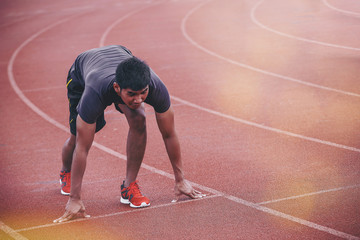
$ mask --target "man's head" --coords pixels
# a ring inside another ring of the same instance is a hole
[[[125,60],[119,64],[116,70],[116,81],[121,89],[125,89],[129,88],[135,91],[137,91],[145,88],[150,82],[151,77],[150,72],[150,68],[146,63],[136,57],[132,57]]]
[[[127,106],[133,109],[137,109],[146,98],[148,94],[149,89],[149,85],[151,77],[150,70],[149,66],[146,63],[135,57],[130,58],[125,60],[118,65],[116,72],[116,80],[113,87],[115,91],[122,99]]]

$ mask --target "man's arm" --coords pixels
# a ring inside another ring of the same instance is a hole
[[[85,172],[87,156],[92,144],[94,137],[95,133],[96,123],[92,124],[89,124],[82,120],[80,116],[78,115],[76,122],[77,131],[76,144],[75,149],[73,154],[73,158],[71,172],[71,191],[69,200],[66,207],[66,211],[64,215],[58,219],[53,222],[62,222],[70,220],[78,214],[82,217],[89,217],[85,213],[85,208],[81,200],[81,189],[84,172]]]
[[[156,118],[158,126],[163,138],[168,155],[172,165],[174,171],[175,181],[179,182],[184,180],[182,169],[182,162],[181,155],[180,146],[175,128],[174,121],[174,114],[171,106],[166,112],[162,113],[156,113]]]
[[[76,125],[77,125],[77,130],[76,143],[74,152],[71,173],[71,189],[70,198],[76,199],[80,199],[81,188],[83,176],[85,171],[86,165],[87,156],[93,142],[94,137],[95,133],[96,123],[90,124],[86,123],[78,114]]]
[[[158,126],[163,138],[168,155],[174,172],[175,180],[175,194],[177,199],[182,193],[192,198],[199,198],[205,196],[198,191],[193,189],[191,185],[185,180],[182,168],[182,160],[181,156],[180,145],[177,134],[175,130],[174,117],[174,113],[171,106],[166,112],[162,113],[155,113]]]

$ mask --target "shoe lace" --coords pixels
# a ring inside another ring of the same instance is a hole
[[[71,173],[70,172],[66,174],[66,180],[67,182],[71,182]]]
[[[130,190],[134,197],[135,196],[142,196],[141,192],[140,191],[139,187],[137,183],[137,181],[133,183],[132,182],[130,189]]]
[[[62,182],[70,182],[71,180],[71,173],[69,172],[65,172],[62,176],[61,178]]]

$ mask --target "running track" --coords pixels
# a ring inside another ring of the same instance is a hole
[[[88,1],[2,0],[0,9],[1,51],[1,131],[0,152],[1,156],[0,239],[343,239],[360,239],[360,87],[359,80],[360,34],[360,2],[348,0],[233,0],[221,1],[181,0]],[[172,171],[154,120],[152,108],[148,107],[148,146],[139,178],[143,193],[151,199],[152,207],[134,210],[119,203],[119,187],[125,173],[125,138],[127,134],[126,119],[112,108],[106,110],[107,127],[96,136],[94,146],[89,155],[82,196],[91,219],[81,219],[62,224],[51,223],[63,214],[67,198],[60,195],[58,180],[61,147],[68,135],[65,80],[68,68],[79,53],[87,49],[110,44],[122,44],[130,48],[134,54],[146,60],[168,86],[176,114],[176,124],[181,142],[187,180],[209,196],[200,200],[190,200],[184,196],[179,203],[171,203],[173,196]]]

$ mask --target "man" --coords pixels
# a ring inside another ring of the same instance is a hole
[[[114,45],[89,50],[79,55],[69,71],[67,82],[68,96],[70,107],[70,137],[65,143],[62,150],[62,159],[63,165],[60,175],[60,181],[62,185],[61,194],[70,195],[64,215],[54,222],[61,222],[68,221],[76,216],[87,217],[84,206],[81,200],[81,191],[82,181],[86,165],[86,159],[94,138],[95,133],[102,129],[105,125],[104,112],[105,108],[114,103],[117,110],[124,114],[127,119],[129,126],[126,151],[127,157],[126,177],[121,186],[121,203],[128,204],[132,207],[146,207],[150,205],[149,199],[141,194],[136,180],[144,155],[146,143],[146,121],[144,102],[150,105],[154,108],[158,126],[163,138],[169,158],[173,168],[175,179],[175,194],[177,199],[182,193],[192,198],[199,198],[205,196],[190,185],[184,178],[182,170],[182,162],[179,143],[174,124],[174,114],[171,106],[169,94],[165,86],[159,78],[144,62],[132,55],[131,51],[122,46]]]

